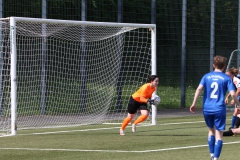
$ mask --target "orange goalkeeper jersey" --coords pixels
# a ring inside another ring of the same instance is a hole
[[[152,88],[150,85],[150,83],[148,83],[144,84],[143,86],[141,86],[139,90],[138,90],[133,94],[132,95],[133,99],[139,102],[143,103],[147,103],[148,99],[152,97],[152,93],[156,90],[156,87]]]

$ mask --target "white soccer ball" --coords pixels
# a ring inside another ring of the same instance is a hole
[[[160,96],[156,95],[154,95],[153,100],[154,100],[154,104],[152,105],[158,105],[159,104],[161,100]]]

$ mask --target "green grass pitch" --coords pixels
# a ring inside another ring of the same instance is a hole
[[[121,124],[112,124],[90,125],[75,127],[27,130],[18,131],[18,135],[14,136],[0,137],[0,155],[5,160],[144,160],[148,159],[169,160],[201,160],[210,159],[207,143],[207,134],[208,132],[202,117],[201,114],[195,115],[190,114],[182,116],[158,118],[157,125],[147,126],[138,124],[136,133],[132,133],[130,125],[125,129],[126,136],[119,136],[119,128]],[[225,160],[235,160],[239,159],[236,155],[240,146],[240,135],[233,137],[224,137],[223,140],[224,143],[220,159]],[[227,128],[230,126],[231,112],[229,112],[227,118]]]

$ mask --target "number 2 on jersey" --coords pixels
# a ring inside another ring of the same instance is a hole
[[[210,96],[210,98],[217,98],[218,96],[216,93],[216,92],[218,89],[218,83],[217,82],[213,82],[211,85],[211,88],[213,88],[213,90]]]

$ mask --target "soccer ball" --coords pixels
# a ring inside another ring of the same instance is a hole
[[[159,104],[161,100],[160,96],[156,95],[154,95],[153,100],[154,100],[154,104],[152,105],[158,105]]]

